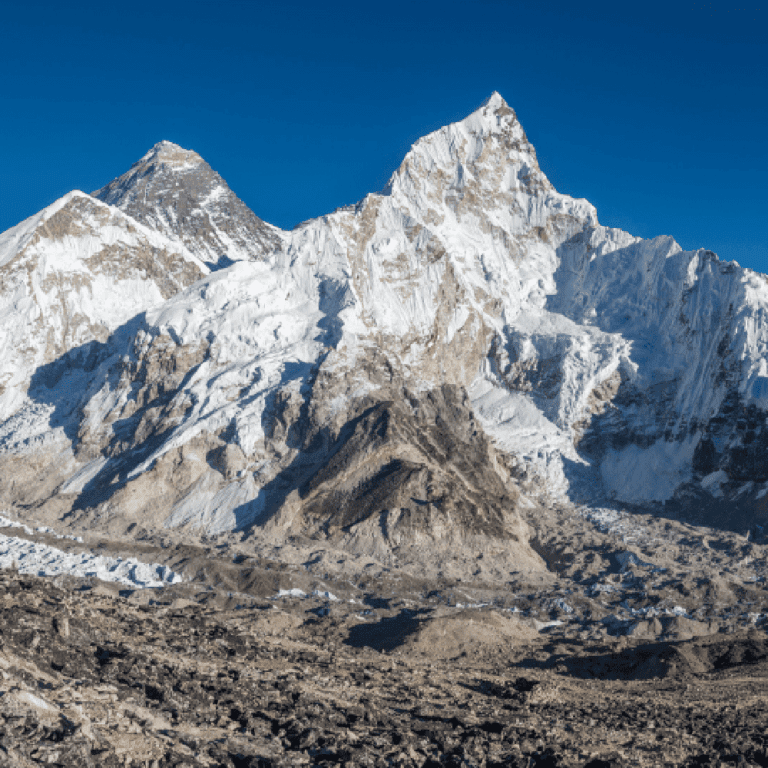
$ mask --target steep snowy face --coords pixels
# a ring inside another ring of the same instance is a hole
[[[208,272],[206,266],[182,247],[149,230],[117,210],[79,192],[72,192],[35,216],[0,236],[0,350],[0,421],[5,421],[27,402],[26,392],[34,373],[74,349],[86,361],[92,343],[104,342],[115,329],[153,304],[161,303]],[[20,433],[10,434],[5,424],[1,429],[4,439],[24,439]]]
[[[156,145],[127,172],[92,194],[99,200],[119,208],[143,224],[180,243],[214,269],[229,266],[233,261],[260,259],[281,247],[283,235],[279,229],[262,221],[232,192],[224,181],[197,153],[185,150],[167,140]]]
[[[604,489],[618,498],[630,502],[667,501],[678,495],[723,496],[725,486],[738,495],[768,481],[768,465],[763,458],[766,436],[761,435],[768,406],[768,382],[765,356],[768,342],[768,280],[764,276],[718,260],[712,252],[701,250],[686,253],[669,236],[643,241],[612,229],[597,228],[584,231],[560,248],[561,263],[555,277],[558,289],[547,306],[581,324],[593,326],[627,341],[611,394],[611,407],[594,413],[580,427],[580,452],[599,468]]]

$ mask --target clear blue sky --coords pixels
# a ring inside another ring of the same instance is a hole
[[[603,3],[422,0],[379,2],[162,2],[20,2],[3,5],[0,58],[0,232],[74,188],[93,191],[124,171],[156,142],[165,138],[199,152],[259,216],[285,229],[381,189],[415,139],[476,109],[496,89],[512,105],[537,150],[541,165],[558,190],[592,201],[602,222],[645,237],[670,233],[686,248],[706,247],[752,268],[768,273],[768,130],[768,1]]]

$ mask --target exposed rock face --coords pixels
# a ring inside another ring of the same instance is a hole
[[[182,244],[212,268],[226,267],[236,260],[261,258],[281,247],[282,237],[280,230],[262,221],[232,192],[224,181],[197,153],[186,150],[168,141],[161,141],[126,173],[92,195],[98,199],[117,207],[147,226]]]
[[[164,141],[93,198],[76,196],[2,236],[4,279],[3,300],[17,312],[17,283],[39,302],[35,273],[22,265],[36,246],[67,286],[95,268],[111,286],[144,286],[94,309],[73,289],[58,288],[36,331],[15,318],[2,363],[9,394],[0,431],[5,469],[0,488],[3,503],[34,506],[39,514],[104,525],[119,533],[138,523],[148,529],[181,529],[196,537],[257,529],[271,536],[325,538],[379,558],[418,558],[437,546],[453,552],[462,543],[528,568],[542,567],[519,513],[533,507],[530,478],[539,477],[548,493],[614,497],[635,505],[739,495],[747,523],[758,521],[768,479],[761,454],[766,404],[767,279],[703,251],[685,252],[668,236],[645,241],[599,225],[593,206],[554,191],[513,111],[496,93],[475,114],[417,141],[383,192],[285,233],[258,220],[199,156]],[[100,243],[74,265],[69,260],[83,228]],[[54,226],[60,213],[69,217],[61,235],[34,234]]]

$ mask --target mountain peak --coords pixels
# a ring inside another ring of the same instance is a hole
[[[426,209],[434,205],[434,197],[442,179],[453,179],[451,186],[444,188],[451,200],[457,194],[464,195],[468,188],[474,185],[486,196],[516,190],[526,194],[536,194],[541,191],[552,191],[552,186],[538,165],[534,148],[530,143],[515,113],[499,93],[495,90],[481,106],[461,120],[446,126],[423,137],[414,144],[384,190],[387,195],[398,189],[417,205]],[[445,198],[449,207],[454,204]]]
[[[483,108],[489,108],[495,111],[496,110],[504,107],[508,108],[510,107],[498,91],[494,91],[483,104]]]
[[[492,133],[515,131],[522,133],[522,128],[519,124],[515,112],[498,92],[494,91],[485,101],[480,108],[466,118],[464,122],[473,125],[475,129],[483,132],[488,130]]]
[[[279,231],[261,221],[229,188],[226,183],[199,154],[166,140],[157,143],[125,173],[94,193],[94,197],[110,205],[116,206],[141,223],[184,245],[189,251],[215,269],[243,259],[257,259],[279,247],[280,240]]]
[[[199,154],[191,150],[187,150],[176,144],[166,140],[162,140],[154,145],[138,162],[139,165],[143,165],[158,161],[165,167],[178,170],[187,169],[205,162]]]

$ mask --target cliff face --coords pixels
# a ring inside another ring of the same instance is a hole
[[[496,93],[476,113],[416,142],[383,192],[285,233],[258,220],[199,156],[163,141],[121,177],[90,197],[76,193],[0,237],[2,296],[9,319],[3,357],[0,495],[5,503],[117,531],[173,529],[194,537],[255,530],[271,537],[307,536],[376,557],[422,558],[426,551],[471,549],[531,568],[542,567],[520,513],[534,508],[543,493],[588,500],[611,496],[628,503],[722,504],[737,495],[746,524],[759,523],[768,485],[763,446],[768,373],[765,362],[767,279],[703,251],[685,252],[668,236],[646,241],[599,225],[592,205],[557,193],[539,168],[533,148],[510,107]]]

